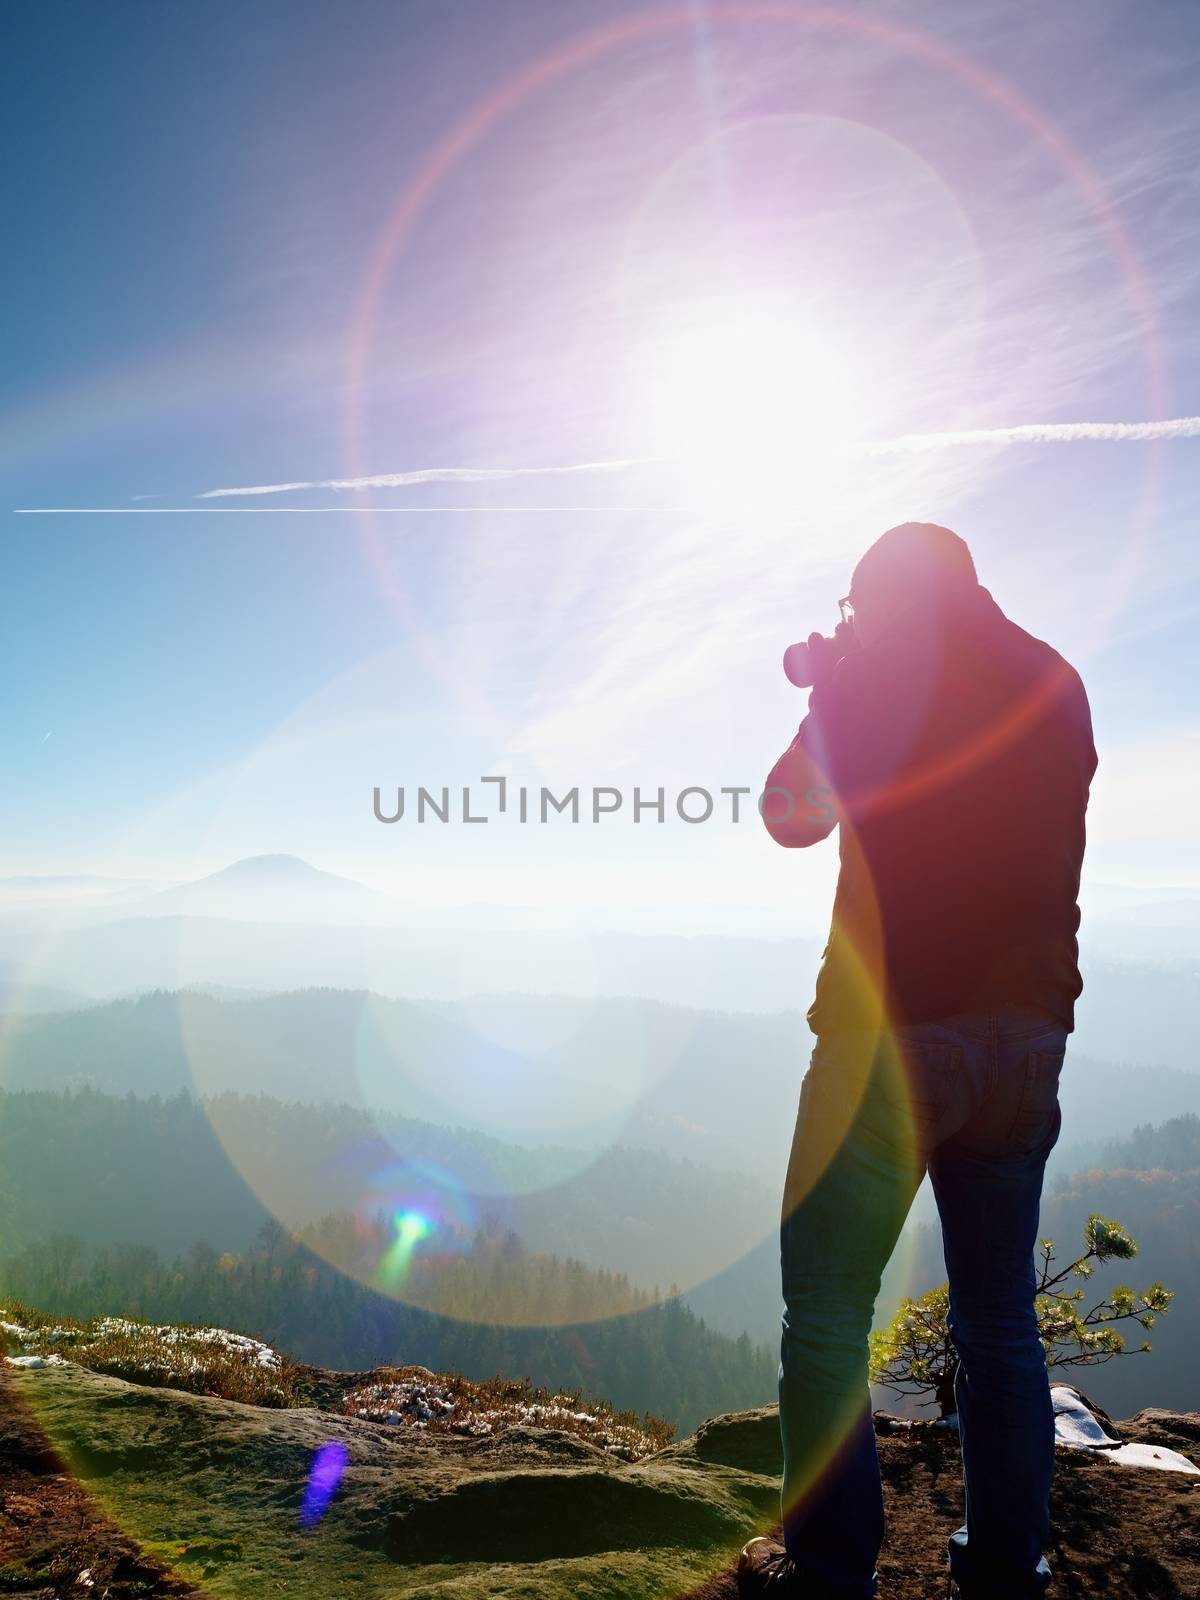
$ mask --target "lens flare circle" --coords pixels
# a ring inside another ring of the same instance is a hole
[[[711,1279],[760,1243],[777,1216],[777,1201],[752,1211],[747,1201],[699,1231],[681,1214],[659,1231],[617,1211],[610,1249],[596,1224],[585,1261],[595,1276],[586,1304],[574,1306],[555,1284],[550,1260],[580,1254],[566,1217],[603,1214],[620,1186],[618,1146],[645,1143],[628,1132],[671,1113],[671,1085],[707,1024],[673,1008],[597,996],[602,967],[585,938],[576,961],[561,930],[539,934],[536,992],[508,935],[445,921],[440,911],[358,893],[352,904],[374,920],[338,925],[344,887],[335,882],[309,924],[298,905],[287,919],[224,921],[200,913],[163,919],[155,982],[176,992],[174,1014],[191,1083],[229,1161],[267,1211],[324,1262],[401,1302],[470,1321],[530,1327],[601,1321],[630,1309],[622,1272],[642,1290],[673,1283],[685,1291]],[[364,845],[391,847],[401,830],[386,834],[370,816],[371,767],[393,763],[397,739],[423,741],[423,726],[373,707],[392,703],[398,664],[389,651],[338,676],[280,723],[226,785],[196,853],[212,861],[227,860],[249,817],[279,818],[300,792],[306,795],[305,831],[343,838],[347,789],[360,782]],[[297,1105],[294,1124],[253,1113],[257,1094]],[[517,1280],[528,1278],[521,1293],[488,1298],[486,1273]],[[522,1242],[526,1262],[509,1272],[504,1250],[510,1232]],[[217,997],[213,984],[292,992]],[[453,738],[432,745],[449,767],[461,757]],[[434,836],[446,849],[468,836],[449,831]],[[426,1219],[428,1232],[414,1232],[413,1215]],[[506,992],[479,992],[486,978]],[[401,998],[398,985],[426,998]],[[459,947],[473,937],[472,959]]]

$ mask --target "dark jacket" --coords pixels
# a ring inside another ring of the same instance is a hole
[[[880,1002],[893,1025],[1011,1004],[1037,1007],[1072,1029],[1081,980],[1078,967],[1079,886],[1089,786],[1097,764],[1087,698],[1079,675],[1054,649],[1008,620],[985,588],[976,585],[950,602],[932,601],[902,612],[878,641],[844,656],[827,680],[813,689],[798,739],[825,775],[839,805],[841,866],[830,935],[809,1021],[818,1033],[870,1020]]]

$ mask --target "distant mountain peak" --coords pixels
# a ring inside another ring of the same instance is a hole
[[[200,880],[205,881],[259,878],[275,881],[308,881],[338,877],[317,868],[299,856],[286,853],[271,853],[242,858]],[[354,880],[338,878],[339,882],[348,883]]]
[[[315,915],[324,920],[331,914],[373,918],[391,913],[389,897],[358,881],[317,868],[303,858],[287,853],[270,853],[243,858],[205,876],[160,893],[156,898],[157,909],[177,908],[205,915],[232,916],[241,920]]]

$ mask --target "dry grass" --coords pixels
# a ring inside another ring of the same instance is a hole
[[[101,1317],[85,1322],[45,1315],[16,1301],[0,1305],[0,1356],[53,1363],[64,1360],[135,1383],[178,1389],[259,1406],[282,1407],[340,1406],[344,1414],[393,1425],[465,1436],[486,1436],[517,1426],[565,1430],[624,1460],[638,1460],[664,1447],[674,1437],[674,1426],[660,1417],[615,1408],[574,1391],[549,1391],[523,1379],[471,1380],[459,1374],[441,1375],[417,1365],[389,1367],[349,1380],[327,1373],[319,1394],[313,1392],[314,1369],[302,1367],[257,1340],[225,1330],[183,1324],[158,1326],[123,1318]]]
[[[174,1388],[260,1406],[288,1407],[296,1403],[297,1366],[259,1342],[224,1330],[183,1324],[160,1326],[104,1316],[84,1323],[62,1317],[48,1317],[19,1303],[10,1302],[0,1309],[0,1342],[5,1354],[19,1358],[66,1359],[90,1369],[140,1384]]]
[[[376,1382],[349,1392],[342,1402],[346,1414],[392,1425],[469,1436],[487,1436],[515,1426],[561,1429],[597,1445],[624,1460],[638,1460],[664,1447],[675,1435],[671,1423],[647,1413],[640,1417],[633,1410],[617,1411],[604,1402],[586,1401],[575,1391],[552,1392],[532,1385],[528,1380],[492,1379],[478,1382],[456,1374],[440,1376],[418,1365],[378,1370]]]

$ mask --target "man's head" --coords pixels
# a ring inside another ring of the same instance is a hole
[[[910,522],[891,528],[870,546],[853,570],[850,592],[856,634],[862,645],[873,643],[899,613],[918,603],[941,603],[977,588],[978,578],[967,543],[950,530],[935,524]]]

